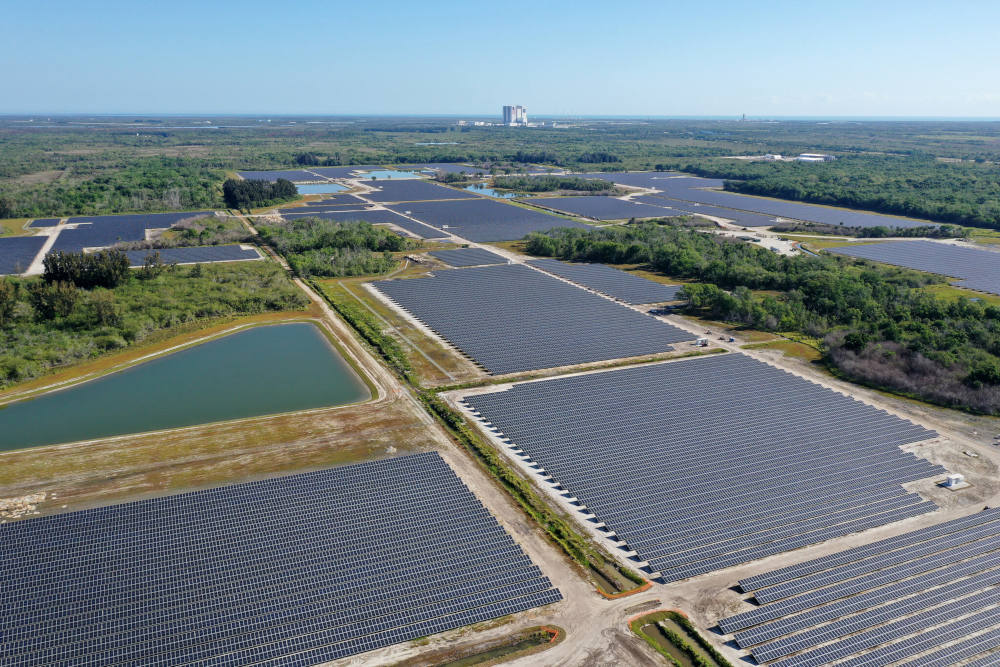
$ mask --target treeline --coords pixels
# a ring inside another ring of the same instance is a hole
[[[108,261],[116,267],[113,271],[117,280],[121,254],[113,251],[103,259],[81,260],[61,258],[59,273],[48,274],[43,278],[0,278],[0,388],[37,377],[52,369],[89,359],[140,342],[154,333],[214,318],[305,308],[309,301],[288,279],[280,268],[271,262],[201,265],[189,267],[161,266],[158,270],[129,272],[112,287],[93,286],[93,275]],[[85,269],[87,260],[94,264]]]
[[[410,249],[415,243],[383,228],[373,226],[366,222],[342,222],[310,217],[305,217],[279,223],[258,225],[261,240],[270,245],[280,252],[299,275],[333,277],[385,274],[399,264],[392,253]]]
[[[587,152],[580,155],[576,158],[578,162],[585,163],[596,164],[617,163],[622,161],[617,155],[604,151],[595,151],[593,152]]]
[[[223,185],[223,194],[227,207],[243,210],[268,206],[292,200],[298,196],[297,188],[291,181],[284,179],[278,179],[274,182],[261,179],[227,179]]]
[[[929,284],[945,282],[945,278],[838,256],[782,256],[755,245],[689,230],[641,224],[633,226],[591,230],[561,229],[528,235],[527,250],[533,254],[572,260],[647,264],[666,275],[698,281],[683,287],[692,312],[762,330],[800,333],[823,339],[827,363],[851,379],[946,405],[994,414],[1000,411],[1000,308],[963,298],[944,300],[918,288]]]
[[[120,250],[108,249],[89,254],[81,253],[61,252],[49,253],[43,260],[45,282],[49,283],[60,282],[70,283],[76,287],[87,289],[95,287],[114,288],[129,278],[130,263],[125,253]]]
[[[928,156],[848,156],[831,162],[822,163],[774,162],[755,162],[717,159],[694,162],[683,160],[657,165],[658,167],[679,169],[702,176],[727,179],[725,189],[736,192],[853,208],[943,222],[1000,229],[1000,166],[967,162],[942,162]]]
[[[575,191],[586,192],[615,192],[615,185],[611,182],[599,179],[589,179],[572,176],[566,176],[544,175],[545,176],[498,176],[493,179],[493,187],[502,189],[526,192]]]
[[[61,216],[128,212],[161,211],[219,207],[222,202],[218,185],[224,174],[220,170],[167,158],[141,160],[127,168],[120,168],[118,164],[104,168],[68,167],[55,181],[36,184],[9,181],[0,183],[0,218]]]
[[[968,238],[971,234],[971,230],[959,226],[946,224],[934,226],[923,226],[903,228],[891,228],[884,226],[862,227],[848,227],[808,222],[789,222],[776,223],[771,227],[772,231],[788,233],[826,234],[859,238],[887,238],[894,237],[917,238]]]

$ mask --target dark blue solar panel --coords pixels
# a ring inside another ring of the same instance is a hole
[[[243,249],[240,245],[221,245],[217,246],[208,246],[173,248],[127,251],[126,254],[132,267],[142,266],[148,256],[158,253],[162,262],[169,264],[180,264],[252,260],[261,259],[260,253],[252,247]]]
[[[0,526],[0,555],[8,572],[0,605],[0,663],[5,665],[200,664],[315,664],[558,601],[562,596],[436,453],[425,453],[15,523]]]
[[[58,218],[45,218],[43,219],[36,219],[31,221],[29,225],[31,227],[52,227],[57,225],[60,219]]]
[[[48,239],[46,236],[27,236],[25,237],[0,237],[0,275],[20,274],[27,270]]]
[[[363,197],[376,202],[412,202],[432,200],[463,199],[470,199],[479,198],[475,194],[462,190],[450,188],[419,179],[404,179],[400,180],[383,180],[366,182],[377,190],[362,194]]]
[[[596,195],[588,196],[530,198],[521,200],[527,203],[569,214],[586,217],[597,220],[611,220],[637,218],[656,218],[674,215],[662,206],[656,206],[646,203],[634,202],[613,197]]]
[[[575,221],[508,203],[486,198],[477,197],[466,201],[434,201],[397,204],[388,207],[438,228],[474,242],[481,243],[520,239],[533,231],[543,231],[557,227],[573,227],[585,229],[589,226]]]

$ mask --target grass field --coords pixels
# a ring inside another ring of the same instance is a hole
[[[372,295],[364,286],[372,278],[351,278],[347,279],[319,279],[315,281],[328,297],[362,304],[368,312],[373,313],[391,334],[404,345],[411,365],[422,386],[433,386],[446,385],[475,380],[485,377],[485,373],[459,353],[434,340],[413,323]],[[413,264],[393,276],[397,278],[415,277],[426,273],[428,268]]]
[[[683,667],[731,667],[729,663],[700,635],[683,615],[673,611],[658,611],[635,618],[629,624],[630,629],[643,639],[672,665]]]
[[[773,340],[773,341],[754,343],[743,345],[741,349],[758,350],[766,349],[771,350],[780,350],[787,356],[798,358],[810,362],[817,361],[822,358],[822,353],[816,348],[803,343],[790,340]]]
[[[6,219],[0,220],[0,236],[21,236],[33,234],[31,231],[24,229],[24,225],[30,218],[18,218],[16,219]]]
[[[936,284],[920,288],[924,291],[946,299],[961,297],[972,299],[979,299],[988,304],[1000,306],[1000,296],[962,288],[946,284]]]

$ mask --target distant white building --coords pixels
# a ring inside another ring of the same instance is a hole
[[[835,156],[825,154],[803,153],[796,158],[797,161],[804,162],[821,162],[832,161],[836,159]]]
[[[518,105],[506,105],[502,107],[503,113],[503,124],[510,126],[524,126],[528,125],[527,111],[525,107]]]
[[[768,161],[778,161],[782,160],[782,154],[769,154],[771,153],[763,155],[763,160]]]

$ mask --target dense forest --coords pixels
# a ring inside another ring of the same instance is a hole
[[[698,281],[683,287],[691,312],[768,331],[795,332],[822,339],[827,362],[835,369],[851,379],[954,407],[1000,415],[1000,308],[963,298],[941,299],[918,288],[945,279],[911,271],[838,256],[782,256],[748,243],[693,231],[646,223],[624,227],[583,230],[563,228],[528,236],[527,251],[535,255],[618,264],[645,264],[666,275]]]
[[[227,179],[223,185],[223,195],[226,205],[232,208],[242,210],[269,206],[293,200],[298,197],[298,191],[295,185],[291,181],[279,178],[275,182],[259,179],[240,180],[236,179]]]
[[[299,275],[333,277],[383,274],[392,270],[398,263],[392,253],[409,249],[415,245],[413,241],[404,238],[382,227],[375,227],[366,222],[338,222],[309,216],[288,221],[257,225],[261,240],[270,245],[280,252]]]
[[[0,278],[0,388],[39,376],[52,369],[85,360],[143,341],[151,335],[208,319],[305,308],[309,300],[290,282],[278,265],[268,262],[239,263],[185,267],[162,267],[154,271],[136,271],[122,276],[116,269],[115,250],[102,259],[60,258],[44,278]],[[92,276],[104,272],[112,274],[114,287],[87,287],[96,283]]]
[[[493,179],[493,187],[500,189],[524,192],[543,192],[564,191],[602,193],[612,193],[617,189],[612,182],[600,179],[589,179],[580,177],[544,175],[545,176],[498,176]]]

